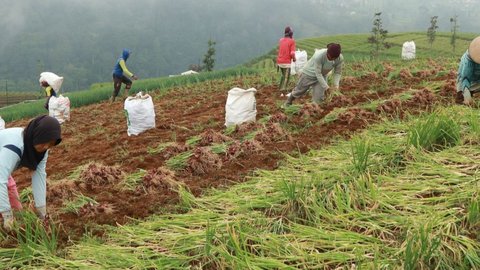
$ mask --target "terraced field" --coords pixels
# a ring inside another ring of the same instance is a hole
[[[2,234],[0,260],[7,268],[116,269],[302,269],[417,269],[430,268],[477,269],[480,264],[480,202],[478,170],[478,109],[454,105],[456,58],[422,58],[411,62],[352,60],[347,61],[339,92],[332,93],[321,106],[311,104],[308,97],[300,99],[291,107],[281,108],[284,100],[277,88],[278,74],[272,69],[263,69],[257,74],[244,74],[153,91],[157,127],[137,136],[127,137],[123,104],[102,102],[73,109],[72,118],[63,128],[64,141],[50,153],[48,171],[48,203],[53,223],[45,230],[24,214],[23,223],[28,224],[12,234]],[[257,88],[257,121],[230,128],[224,128],[225,104],[228,89],[234,87]],[[14,175],[25,203],[32,203],[28,171],[21,170]],[[362,46],[363,36],[344,36],[344,43],[359,45],[344,49],[352,52]],[[318,39],[298,42],[309,50],[313,49]],[[9,127],[26,125],[28,118],[7,123]]]

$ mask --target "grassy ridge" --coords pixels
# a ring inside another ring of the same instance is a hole
[[[9,93],[0,90],[0,108],[3,107],[21,102],[27,100],[34,100],[42,98],[42,93],[38,92],[7,92]]]
[[[390,34],[386,41],[392,44],[391,48],[385,50],[381,53],[380,60],[387,60],[401,59],[401,52],[402,46],[405,41],[415,41],[417,58],[455,57],[460,57],[466,50],[470,42],[478,34],[460,33],[456,42],[456,51],[454,54],[450,43],[451,33],[438,33],[432,47],[430,47],[426,33],[420,32],[407,32],[405,33],[394,33]],[[329,43],[334,42],[342,44],[342,50],[345,60],[350,61],[369,60],[370,58],[372,47],[367,41],[370,34],[350,34],[346,35],[337,35],[296,40],[297,49],[306,50],[309,57],[313,54],[316,48],[323,48]],[[278,47],[265,55],[252,60],[245,65],[258,68],[273,67]]]
[[[154,90],[164,91],[168,88],[217,79],[254,74],[258,73],[257,70],[246,68],[235,68],[205,73],[201,73],[197,75],[172,77],[173,78],[155,78],[135,81],[131,90],[130,94],[141,91],[148,92]],[[106,100],[111,96],[113,88],[112,83],[100,83],[92,85],[91,89],[64,94],[70,98],[71,106],[73,108],[96,103]],[[47,113],[43,107],[44,99],[38,101],[29,103],[23,103],[10,106],[6,108],[0,108],[0,116],[6,121],[11,121]]]
[[[389,35],[388,42],[392,43],[393,46],[382,53],[381,59],[386,60],[391,60],[400,59],[401,47],[404,41],[414,40],[416,44],[418,58],[459,57],[463,54],[469,43],[476,35],[474,34],[463,33],[459,34],[457,41],[457,50],[453,54],[450,42],[450,33],[437,33],[437,37],[432,47],[429,46],[426,34],[421,32],[412,32],[410,33],[393,33]],[[347,35],[339,35],[297,40],[297,48],[308,51],[307,52],[310,57],[316,48],[320,48],[331,42],[337,42],[342,44],[344,57],[348,61],[352,62],[369,60],[370,55],[371,45],[366,42],[370,34],[351,34]],[[209,73],[204,73],[194,76],[167,78],[156,78],[136,81],[131,93],[139,91],[150,91],[156,89],[161,89],[214,79],[218,79],[233,76],[238,76],[256,73],[254,70],[243,67],[238,68],[216,71]],[[93,85],[90,89],[66,94],[70,99],[72,108],[107,100],[110,96],[112,91],[111,83],[98,83]],[[0,115],[7,121],[11,121],[27,117],[31,117],[46,113],[43,107],[43,100],[26,104],[19,104],[0,109]],[[265,68],[274,69],[277,49],[275,48],[265,55],[254,59],[243,66],[254,68]]]

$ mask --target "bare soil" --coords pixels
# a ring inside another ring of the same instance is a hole
[[[426,110],[435,102],[450,102],[455,73],[442,77],[435,76],[436,72],[426,71],[421,74],[423,80],[444,81],[445,85],[438,95],[417,85],[422,80],[418,80],[407,70],[402,70],[395,84],[387,81],[384,74],[373,73],[357,78],[349,77],[342,81],[341,90],[343,97],[321,106],[309,104],[309,97],[297,99],[295,103],[305,103],[299,115],[287,116],[279,105],[283,102],[276,85],[257,86],[257,120],[270,115],[269,121],[264,124],[248,123],[237,127],[233,132],[226,134],[224,125],[226,89],[219,89],[217,94],[204,94],[193,89],[186,96],[183,88],[175,88],[167,95],[154,99],[156,115],[156,127],[137,136],[127,136],[126,123],[122,101],[111,104],[106,102],[73,109],[71,121],[63,125],[63,142],[51,150],[47,166],[48,180],[48,208],[55,222],[61,226],[61,240],[78,239],[88,229],[99,235],[103,233],[102,228],[95,225],[108,224],[113,225],[126,223],[132,218],[140,219],[166,211],[174,211],[178,198],[175,188],[177,183],[185,184],[196,197],[207,189],[225,187],[243,181],[257,169],[272,170],[278,167],[283,158],[282,152],[293,154],[322,147],[338,136],[348,137],[380,119],[380,114],[396,114],[408,111],[416,112]],[[75,194],[80,193],[93,199],[99,204],[89,204],[83,207],[78,214],[61,211],[65,201],[74,199]],[[184,170],[172,171],[165,164],[168,159],[184,151],[193,151]],[[140,169],[147,171],[136,189],[127,189],[122,186],[122,178]],[[20,190],[30,185],[31,174],[24,168],[13,173]],[[334,121],[327,124],[321,124],[321,119],[338,106],[349,108]],[[387,100],[374,111],[367,111],[357,106],[378,99]],[[401,101],[392,97],[397,94],[411,89],[419,89],[411,100]],[[209,147],[218,143],[229,143],[225,153],[214,154]],[[195,146],[188,146],[184,143],[193,136],[200,136],[202,140]],[[165,143],[171,143],[164,150],[155,152],[149,150]],[[9,127],[26,125],[27,119],[8,124]],[[79,166],[83,166],[80,173],[76,178],[71,175]],[[383,87],[382,91],[371,93],[372,86]],[[257,132],[252,138],[244,139],[251,132]],[[392,69],[386,66],[387,73]]]

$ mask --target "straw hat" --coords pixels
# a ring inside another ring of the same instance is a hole
[[[470,44],[468,50],[469,55],[472,60],[478,64],[480,64],[480,36],[477,36]]]

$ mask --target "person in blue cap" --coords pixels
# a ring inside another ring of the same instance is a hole
[[[125,88],[125,92],[124,97],[128,96],[128,93],[132,85],[131,79],[136,80],[139,78],[127,69],[126,62],[132,52],[128,49],[123,49],[122,55],[118,58],[114,67],[113,74],[113,78],[114,90],[111,97],[110,102],[114,102],[116,97],[117,97],[121,88],[122,83],[126,84]]]

